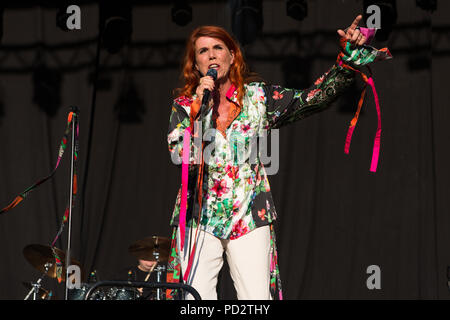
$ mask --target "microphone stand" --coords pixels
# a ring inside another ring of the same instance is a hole
[[[70,188],[69,208],[68,219],[68,238],[66,254],[65,269],[66,273],[65,290],[65,300],[68,300],[68,291],[69,289],[68,284],[69,280],[69,276],[68,272],[71,261],[71,251],[70,253],[71,247],[71,238],[72,220],[73,194],[74,172],[74,166],[75,144],[75,137],[78,119],[78,107],[72,106],[72,131],[71,154],[71,166],[70,173],[71,171]]]

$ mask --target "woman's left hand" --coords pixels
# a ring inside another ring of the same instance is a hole
[[[350,27],[345,30],[345,31],[341,29],[337,30],[337,32],[340,36],[344,38],[350,42],[352,46],[360,46],[366,43],[366,37],[362,34],[358,28],[358,25],[362,18],[362,15],[358,15],[353,22]]]

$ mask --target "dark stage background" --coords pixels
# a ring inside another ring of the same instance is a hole
[[[382,114],[381,155],[377,174],[369,173],[369,167],[377,119],[372,94],[369,90],[364,108],[354,135],[350,155],[344,155],[344,139],[355,110],[361,83],[326,111],[280,130],[280,168],[278,174],[269,177],[279,217],[276,227],[278,240],[280,269],[285,299],[448,299],[447,266],[450,262],[449,132],[447,128],[450,119],[448,78],[450,58],[449,23],[450,2],[438,0],[438,10],[431,14],[417,7],[414,0],[401,0],[397,2],[398,21],[388,41],[375,43],[377,47],[388,46],[395,59],[373,65]],[[69,105],[80,107],[79,193],[73,215],[72,256],[81,262],[85,271],[97,270],[101,280],[108,280],[110,274],[136,263],[126,250],[135,240],[153,235],[170,236],[169,221],[180,182],[180,170],[170,162],[166,139],[173,88],[177,87],[184,40],[194,27],[206,24],[217,24],[231,31],[231,12],[226,1],[192,1],[193,21],[185,27],[176,26],[170,19],[171,4],[163,1],[142,1],[133,6],[133,25],[132,42],[115,55],[101,49],[94,114],[92,108],[98,28],[98,5],[92,2],[81,3],[81,30],[65,32],[55,26],[56,7],[6,7],[3,16],[3,36],[0,49],[0,206],[4,207],[21,191],[49,173],[55,165],[59,144],[65,128]],[[331,66],[338,52],[336,29],[347,27],[363,9],[362,1],[309,1],[309,14],[302,23],[287,16],[285,1],[264,0],[264,29],[255,42],[244,47],[249,66],[268,81],[290,87],[311,83]],[[22,249],[29,244],[50,245],[60,224],[69,195],[69,149],[54,178],[36,190],[16,208],[0,217],[0,299],[23,299],[27,291],[21,282],[35,280],[41,275],[23,258]],[[35,89],[43,93],[47,88],[33,85],[33,75],[43,65],[57,73],[47,72],[54,112],[37,107]],[[381,290],[369,290],[366,285],[369,265],[378,265],[381,270]],[[219,297],[229,299],[236,297],[226,268],[220,275]],[[44,279],[44,287],[53,290],[60,299],[65,291],[54,279]],[[67,242],[67,228],[56,246],[64,250]],[[131,122],[118,116],[128,112],[137,115],[137,121]]]

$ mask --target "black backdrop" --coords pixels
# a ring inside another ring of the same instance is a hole
[[[280,170],[270,180],[279,217],[277,229],[281,275],[286,299],[444,299],[449,297],[446,272],[450,260],[449,173],[448,130],[450,93],[446,76],[449,64],[448,14],[450,3],[439,0],[437,11],[431,14],[418,8],[413,0],[400,0],[398,4],[398,23],[389,40],[376,46],[389,46],[395,59],[374,65],[375,82],[381,101],[382,117],[381,155],[377,174],[369,173],[369,166],[376,125],[376,115],[373,96],[369,93],[353,139],[350,156],[343,153],[346,130],[356,108],[357,97],[350,92],[325,112],[280,130]],[[97,270],[101,280],[107,280],[110,274],[135,262],[126,250],[132,242],[150,235],[170,236],[169,220],[180,181],[180,172],[170,161],[166,139],[172,89],[178,86],[179,64],[185,38],[195,26],[215,23],[231,30],[229,6],[223,1],[192,1],[194,20],[184,28],[170,22],[170,6],[160,2],[150,5],[134,5],[132,43],[115,56],[101,50],[95,113],[91,118],[94,67],[98,29],[98,5],[85,2],[82,6],[81,30],[65,32],[55,26],[56,9],[46,7],[6,8],[3,22],[4,32],[0,52],[0,206],[6,205],[19,193],[53,169],[70,104],[80,106],[79,194],[73,216],[72,240],[73,254],[86,271]],[[286,16],[284,1],[264,0],[264,31],[256,42],[243,48],[250,66],[268,81],[286,86],[312,81],[332,64],[337,53],[336,29],[347,27],[358,13],[362,13],[362,1],[309,1],[309,16],[301,23]],[[23,258],[22,249],[29,244],[50,244],[58,229],[69,194],[69,154],[64,159],[54,178],[36,190],[16,208],[0,217],[0,299],[22,299],[27,293],[21,282],[36,280],[40,274]],[[61,73],[55,81],[60,90],[59,108],[53,116],[48,115],[33,102],[33,74],[40,61]],[[366,285],[369,265],[378,265],[381,270],[381,290],[369,290]],[[220,276],[219,297],[229,299],[235,297],[232,283],[225,269]],[[118,120],[120,106],[137,109],[142,121],[133,123]],[[62,297],[64,290],[53,279],[45,279],[44,286]],[[67,239],[67,228],[57,246],[64,250]]]

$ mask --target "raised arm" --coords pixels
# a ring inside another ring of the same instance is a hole
[[[277,85],[265,85],[264,89],[266,97],[266,111],[268,123],[270,128],[278,128],[284,125],[304,118],[315,113],[325,110],[344,90],[350,86],[353,82],[356,68],[363,66],[386,57],[385,52],[366,45],[367,37],[357,26],[362,18],[360,14],[345,31],[340,29],[337,31],[341,38],[341,51],[336,62],[327,72],[317,79],[311,87],[301,90],[284,88]]]

